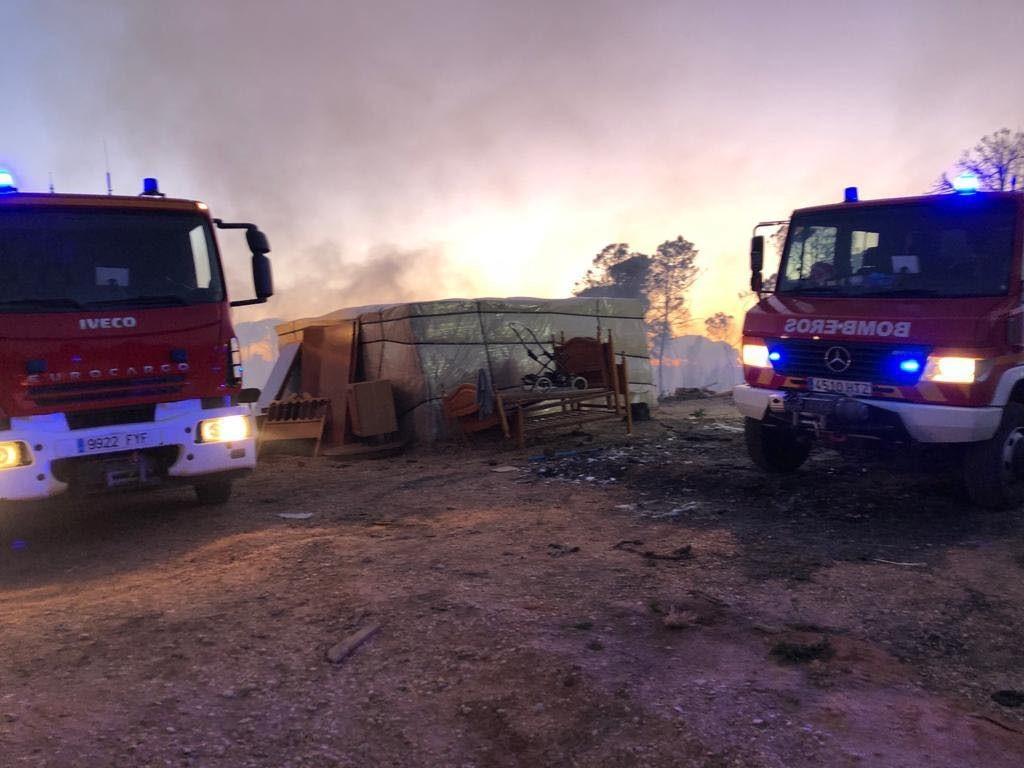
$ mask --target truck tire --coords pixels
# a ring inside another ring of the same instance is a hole
[[[748,454],[755,465],[768,472],[775,474],[789,473],[798,469],[806,460],[810,452],[810,442],[798,436],[793,430],[783,426],[767,426],[761,421],[747,417],[745,421],[745,437]]]
[[[205,506],[223,505],[229,501],[232,493],[232,483],[229,481],[218,481],[201,484],[194,486],[196,497],[200,505]]]
[[[968,445],[963,459],[964,483],[970,501],[979,506],[996,509],[1019,507],[1024,501],[1024,404],[1010,403],[1005,406],[1000,425],[995,435],[989,440]]]

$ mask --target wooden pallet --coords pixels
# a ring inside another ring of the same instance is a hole
[[[271,402],[265,414],[258,419],[258,429],[256,445],[257,454],[264,443],[274,441],[304,439],[314,439],[313,457],[318,455],[331,403],[330,398],[314,398],[307,395],[295,395],[289,398]]]

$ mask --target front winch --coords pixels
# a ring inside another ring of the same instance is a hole
[[[899,428],[899,422],[888,412],[846,395],[831,393],[805,392],[791,392],[781,397],[774,397],[769,404],[769,412],[790,422],[794,428],[810,430],[818,434],[825,432],[878,436],[882,433],[891,433]]]

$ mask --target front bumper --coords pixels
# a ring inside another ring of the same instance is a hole
[[[242,440],[219,443],[196,443],[197,424],[201,420],[230,415],[250,416],[247,408],[238,406],[203,409],[198,399],[157,405],[153,421],[71,430],[63,413],[11,419],[11,430],[0,432],[0,441],[24,441],[31,453],[31,464],[0,471],[0,501],[41,499],[61,494],[72,488],[87,491],[121,487],[144,487],[174,482],[191,483],[206,475],[236,476],[252,470],[256,463],[255,439],[251,436]],[[146,447],[123,449],[123,445],[107,450],[102,447],[96,452],[83,452],[84,448],[127,433],[147,435]]]
[[[896,416],[911,439],[923,443],[964,443],[984,441],[992,437],[998,428],[1002,417],[1002,409],[998,407],[964,407],[887,401],[858,398],[847,398]],[[737,408],[744,416],[763,421],[769,413],[769,408],[785,399],[790,393],[784,390],[757,388],[745,384],[734,387],[733,396]]]

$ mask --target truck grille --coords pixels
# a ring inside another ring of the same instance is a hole
[[[56,406],[83,403],[173,395],[182,390],[185,382],[185,375],[167,375],[163,376],[123,379],[111,381],[91,381],[44,385],[29,387],[27,392],[30,399],[40,406]]]
[[[770,352],[780,352],[780,359],[772,363],[775,371],[783,375],[797,377],[817,377],[903,386],[916,384],[922,371],[911,374],[900,370],[899,361],[911,358],[918,360],[923,368],[929,349],[918,345],[899,345],[827,340],[780,339],[767,341]],[[830,350],[839,347],[848,354],[849,367],[844,370],[835,370],[826,365],[826,357]]]
[[[147,423],[155,420],[156,404],[146,404],[121,408],[80,411],[72,412],[66,414],[69,430],[75,430],[136,423]]]

